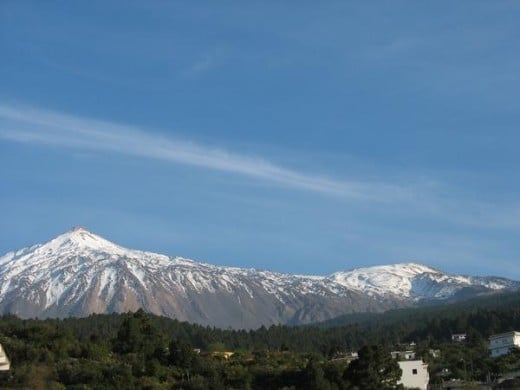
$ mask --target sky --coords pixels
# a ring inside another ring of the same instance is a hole
[[[0,9],[0,253],[43,242],[79,225],[123,246],[189,258],[213,264],[304,274],[326,275],[340,270],[404,262],[420,262],[451,273],[503,276],[520,279],[520,64],[520,4],[515,1],[375,1],[290,2],[286,1],[77,1],[1,1]]]

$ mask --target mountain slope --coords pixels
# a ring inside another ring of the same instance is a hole
[[[520,283],[501,278],[450,276],[428,267],[411,263],[360,269],[347,272],[339,272],[329,276],[304,276],[229,267],[219,267],[182,258],[123,248],[82,228],[75,228],[46,243],[11,252],[0,258],[0,313],[10,312],[23,317],[51,317],[84,316],[92,313],[123,312],[142,308],[153,313],[198,323],[222,327],[248,328],[277,323],[297,324],[321,321],[346,313],[384,310],[408,306],[423,299],[447,299],[466,289],[475,288],[484,291],[494,291],[518,288]]]
[[[355,269],[351,271],[335,273],[329,277],[337,283],[347,287],[354,291],[361,291],[367,294],[376,296],[395,295],[416,300],[447,299],[468,288],[472,288],[476,290],[490,290],[513,289],[519,286],[519,282],[497,277],[477,277],[447,274],[435,269],[421,264],[407,263]]]

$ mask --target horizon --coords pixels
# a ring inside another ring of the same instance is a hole
[[[225,264],[215,264],[209,263],[201,259],[196,259],[180,255],[161,253],[156,251],[150,250],[143,251],[142,249],[138,248],[122,246],[118,243],[96,233],[84,226],[76,225],[69,229],[43,242],[29,244],[26,247],[14,249],[6,253],[0,255],[1,258],[10,253],[15,253],[23,249],[44,245],[60,237],[65,236],[82,231],[95,236],[125,250],[136,251],[150,253],[162,256],[166,256],[172,259],[178,258],[184,260],[192,261],[201,264],[205,264],[222,268],[230,268],[253,269],[256,271],[264,271],[306,277],[321,277],[326,278],[338,273],[347,273],[353,271],[402,266],[422,266],[439,272],[447,275],[460,276],[474,276],[497,277],[497,275],[480,275],[468,273],[466,274],[453,274],[420,262],[413,261],[413,260],[396,263],[386,263],[376,264],[369,266],[362,266],[345,269],[340,269],[328,274],[304,274],[296,272],[284,272],[271,269],[263,269],[248,267],[229,266]],[[516,280],[512,278],[505,279]]]
[[[212,264],[296,274],[325,275],[341,270],[409,262],[424,264],[451,274],[492,275],[519,280],[520,227],[519,72],[520,4],[484,1],[426,4],[401,2],[366,4],[332,2],[327,4],[151,3],[96,1],[85,4],[48,4],[6,1],[0,5],[0,50],[2,54],[0,104],[1,254],[47,240],[71,226],[82,225],[122,246],[197,259]]]

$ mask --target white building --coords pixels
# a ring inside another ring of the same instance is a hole
[[[466,341],[467,337],[466,333],[461,333],[457,334],[452,334],[451,339],[452,337],[452,341],[457,342],[462,342]]]
[[[393,359],[404,360],[414,360],[416,356],[416,353],[413,351],[392,351],[391,354]]]
[[[0,343],[0,371],[8,371],[10,368],[10,362],[3,348]]]
[[[415,388],[425,390],[427,389],[429,381],[428,365],[421,360],[407,360],[403,361],[399,361],[398,363],[402,371],[402,374],[398,384],[402,384],[405,388]]]
[[[506,354],[510,352],[513,347],[520,347],[520,332],[515,331],[511,331],[505,333],[493,335],[489,339],[489,344],[488,348],[490,352],[492,357],[498,357]]]

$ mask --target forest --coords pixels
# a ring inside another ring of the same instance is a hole
[[[520,369],[520,351],[498,359],[490,359],[487,349],[487,339],[491,334],[520,329],[520,293],[488,297],[449,305],[390,311],[382,314],[362,315],[341,318],[322,324],[298,327],[278,325],[251,330],[219,329],[197,325],[148,314],[141,310],[134,313],[94,315],[84,318],[46,319],[20,319],[13,315],[0,316],[0,341],[11,362],[11,371],[0,373],[0,388],[11,389],[27,388],[70,389],[369,389],[395,388],[401,372],[396,362],[390,358],[390,351],[414,348],[418,357],[428,362],[432,385],[451,378],[471,380],[494,379],[501,373]],[[453,343],[451,337],[452,333],[465,333],[469,336],[464,343]],[[341,356],[359,350],[359,359],[350,364]],[[432,356],[432,350],[440,350],[440,356]]]

